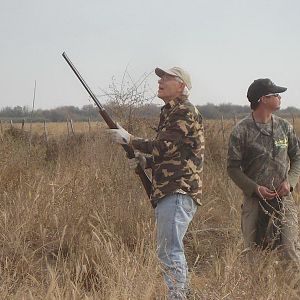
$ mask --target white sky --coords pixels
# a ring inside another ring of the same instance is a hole
[[[289,87],[282,100],[284,106],[299,106],[300,94],[300,0],[188,0],[184,1],[154,0],[112,0],[108,1],[100,0],[53,0],[49,1],[39,0],[0,0],[0,108],[7,106],[32,106],[34,81],[37,80],[36,108],[52,108],[65,105],[81,106],[90,103],[87,94],[60,54],[65,51],[95,93],[100,94],[100,88],[107,89],[112,77],[121,79],[126,67],[131,75],[137,80],[142,74],[152,72],[156,66],[167,68],[180,65],[191,73],[193,87],[190,100],[196,104],[203,104],[210,102],[217,104],[230,102],[236,104],[248,104],[245,94],[249,85],[255,79],[269,76],[276,84]],[[155,92],[157,79],[154,73],[149,77],[150,88]]]

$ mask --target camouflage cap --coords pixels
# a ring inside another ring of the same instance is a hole
[[[261,97],[269,94],[285,92],[288,88],[275,85],[269,78],[262,78],[260,79],[254,80],[252,84],[249,87],[247,93],[247,97],[250,103],[251,102],[258,102],[258,101]]]
[[[173,76],[175,76],[179,78],[184,82],[186,86],[189,90],[192,88],[191,79],[189,73],[187,72],[183,69],[179,67],[173,67],[173,68],[166,70],[166,71],[156,67],[155,72],[157,76],[161,77],[166,74]]]

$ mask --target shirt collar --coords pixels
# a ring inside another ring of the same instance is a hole
[[[181,96],[169,101],[169,102],[162,107],[162,109],[170,109],[174,107],[180,103],[181,103],[187,100],[187,97],[185,96]]]

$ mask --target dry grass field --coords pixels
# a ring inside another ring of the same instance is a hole
[[[74,123],[75,135],[67,135],[66,124],[48,124],[49,141],[47,145],[43,136],[43,124],[33,124],[33,134],[30,148],[27,135],[4,126],[0,144],[0,299],[81,299],[130,300],[165,299],[165,287],[155,253],[155,232],[154,213],[138,178],[129,168],[122,148],[111,144],[102,125],[93,123],[90,133],[86,123]],[[300,299],[300,275],[279,261],[277,253],[259,253],[255,267],[251,268],[245,263],[240,228],[240,217],[241,193],[226,175],[227,140],[233,121],[227,121],[222,128],[220,121],[206,122],[206,147],[203,206],[199,208],[187,235],[185,241],[193,292],[192,299]],[[148,123],[134,128],[136,134],[142,136],[153,135]],[[295,126],[300,135],[300,120],[295,120]],[[296,191],[295,196],[297,202],[299,197]]]

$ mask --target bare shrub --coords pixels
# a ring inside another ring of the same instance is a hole
[[[134,132],[136,128],[140,126],[140,120],[139,109],[147,104],[151,103],[155,96],[156,95],[150,92],[147,81],[149,74],[143,74],[138,80],[134,80],[126,68],[120,83],[113,77],[110,85],[107,91],[103,90],[104,94],[100,96],[105,96],[107,100],[106,107],[110,114],[131,132]]]

